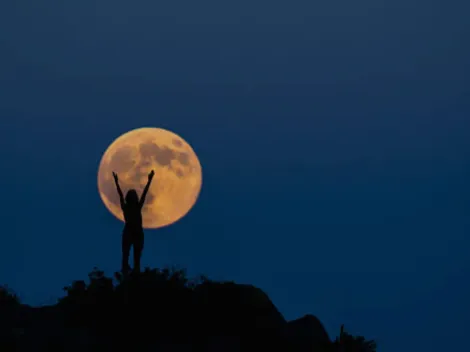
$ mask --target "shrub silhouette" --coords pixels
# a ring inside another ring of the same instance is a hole
[[[292,322],[286,321],[264,292],[254,286],[237,284],[233,282],[215,282],[203,276],[190,280],[184,270],[174,268],[154,269],[146,268],[142,273],[124,278],[120,273],[115,273],[114,277],[107,277],[103,271],[95,267],[88,276],[88,281],[77,280],[64,288],[65,294],[56,305],[37,308],[21,305],[16,295],[6,288],[0,289],[1,329],[0,351],[70,351],[108,351],[130,348],[134,351],[187,351],[249,351],[268,350],[334,352],[376,352],[375,342],[366,340],[362,337],[354,337],[342,331],[339,338],[332,342],[318,319],[310,315]],[[16,327],[26,328],[23,335],[16,334]]]
[[[11,289],[6,286],[0,286],[0,351],[8,351],[13,349],[15,345],[16,338],[15,319],[15,313],[20,305],[20,301],[18,297]]]
[[[5,285],[6,286],[0,286],[0,306],[3,307],[11,306],[15,306],[20,304],[20,301],[18,297],[9,287]]]
[[[377,346],[374,340],[367,341],[363,336],[359,336],[355,337],[344,331],[344,325],[341,326],[340,336],[335,340],[333,344],[334,348],[334,351],[341,352],[376,352],[376,348]]]
[[[196,292],[201,286],[211,281],[203,279],[191,281],[187,278],[185,271],[172,268],[166,268],[162,270],[146,268],[141,274],[125,279],[117,272],[114,279],[105,276],[103,272],[95,268],[89,275],[89,284],[82,281],[76,281],[64,289],[67,295],[58,302],[65,313],[65,326],[79,326],[88,330],[100,344],[112,344],[112,336],[122,336],[118,344],[127,344],[135,347],[161,343],[176,339],[188,343],[193,343],[202,325],[196,323],[195,319],[203,314],[205,309],[200,307]]]

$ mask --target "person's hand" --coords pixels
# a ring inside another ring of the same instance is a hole
[[[153,178],[155,173],[153,169],[149,174],[148,177],[149,180],[153,180],[151,179]]]
[[[113,175],[115,182],[118,182],[118,175],[114,172],[113,171]]]

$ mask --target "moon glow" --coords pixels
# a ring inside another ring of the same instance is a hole
[[[98,169],[98,188],[100,196],[107,209],[120,220],[124,221],[119,199],[112,173],[113,171],[118,174],[120,186],[125,196],[129,189],[135,189],[140,197],[148,179],[148,175],[151,170],[155,170],[155,175],[147,195],[145,204],[142,210],[143,228],[160,228],[174,223],[186,215],[197,201],[202,185],[202,169],[197,156],[191,146],[177,134],[160,128],[138,128],[122,135],[112,142],[103,155]]]

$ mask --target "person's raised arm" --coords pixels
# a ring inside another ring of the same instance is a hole
[[[149,189],[151,183],[154,176],[154,170],[153,170],[149,173],[148,177],[148,181],[144,189],[141,197],[139,203],[140,208],[142,208],[145,203],[145,199]]]
[[[114,172],[113,171],[113,175],[117,190],[117,191],[119,195],[120,200],[121,208],[124,209],[124,203],[125,205],[123,193],[121,189],[119,184],[118,175]]]

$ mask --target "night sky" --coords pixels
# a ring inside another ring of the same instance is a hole
[[[111,274],[120,268],[121,223],[108,212],[97,193],[97,171],[101,156],[111,142],[121,134],[138,127],[162,127],[178,133],[194,147],[203,167],[203,187],[197,204],[183,220],[168,228],[147,232],[142,266],[162,267],[169,264],[188,269],[189,276],[205,274],[211,278],[253,284],[265,290],[287,320],[309,313],[318,316],[334,339],[343,323],[349,331],[377,340],[380,352],[451,351],[463,348],[470,320],[470,185],[470,26],[468,1],[399,0],[389,1],[312,0],[162,1],[87,0],[75,1],[1,1],[0,6],[0,143],[2,198],[1,204],[0,281],[14,289],[26,304],[53,304],[71,280],[84,279],[95,265]]]

